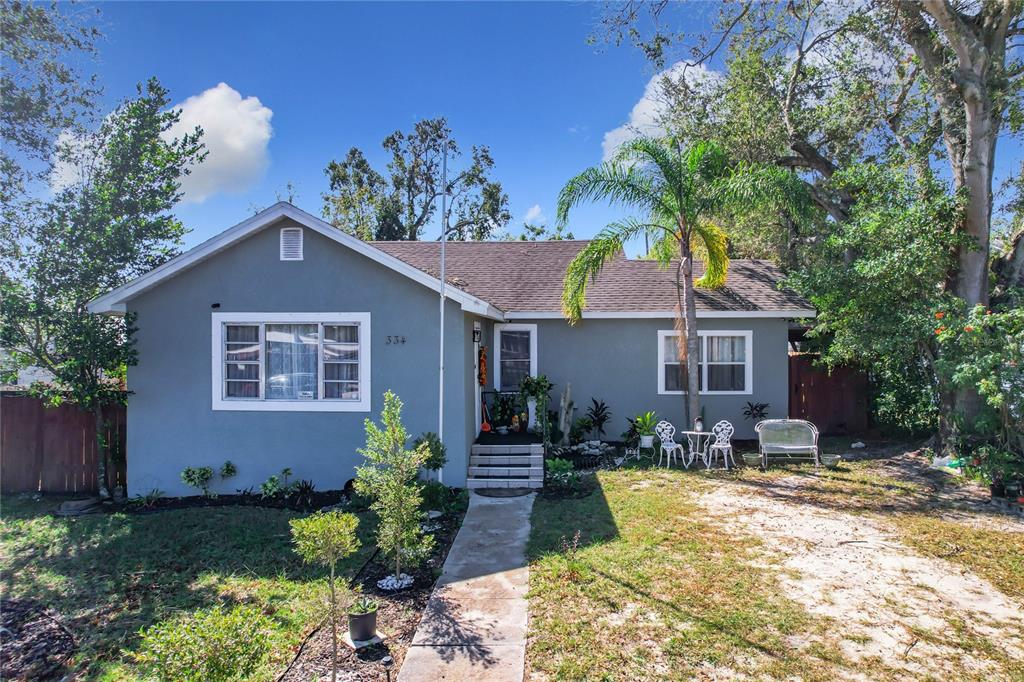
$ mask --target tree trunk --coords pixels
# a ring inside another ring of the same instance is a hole
[[[681,257],[675,273],[675,282],[677,301],[675,328],[678,333],[677,340],[677,354],[681,363],[685,360],[688,348],[685,311],[686,311],[685,296],[683,289],[683,261]],[[690,418],[688,393],[683,392],[682,408],[683,424],[689,423]]]
[[[685,330],[683,336],[685,340],[685,356],[687,372],[687,390],[686,394],[687,414],[686,430],[692,429],[696,418],[700,416],[699,407],[699,340],[697,328],[693,273],[693,261],[688,242],[681,245],[682,256],[680,266],[681,288],[684,306],[683,315],[685,323]]]
[[[964,300],[969,309],[978,304],[987,305],[989,296],[988,285],[988,260],[990,247],[989,238],[991,227],[992,203],[992,182],[997,126],[985,97],[979,101],[965,101],[967,119],[967,137],[963,159],[954,175],[955,189],[965,189],[968,197],[964,212],[964,230],[974,243],[960,247],[958,258],[958,269],[954,293]]]
[[[337,605],[335,585],[335,567],[333,562],[330,567],[331,615],[332,639],[332,682],[337,682],[337,676],[338,644],[337,639],[337,616],[336,609]]]
[[[97,484],[99,497],[106,499],[110,497],[110,493],[107,487],[107,469],[106,465],[107,451],[107,444],[104,436],[105,428],[103,416],[103,405],[97,403],[93,410],[95,432],[96,448]]]
[[[395,563],[396,567],[395,578],[397,582],[400,582],[401,574],[400,564],[401,554],[401,546],[400,544],[396,546],[396,552]]]

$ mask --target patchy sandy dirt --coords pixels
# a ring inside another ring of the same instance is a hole
[[[801,503],[794,489],[807,484],[806,477],[775,481],[776,496],[753,491],[750,487],[724,482],[700,499],[712,519],[763,539],[770,556],[782,569],[780,578],[789,595],[814,614],[834,620],[838,644],[849,659],[886,667],[894,677],[909,679],[1001,679],[1007,663],[1024,666],[1024,620],[1021,606],[984,580],[948,562],[920,556],[897,540],[880,518]],[[979,518],[979,522],[1024,530],[1024,523],[1012,518]],[[968,632],[995,644],[995,648],[970,643],[963,630],[955,634],[953,623],[964,623]],[[961,500],[967,504],[955,513],[970,516],[970,500]]]

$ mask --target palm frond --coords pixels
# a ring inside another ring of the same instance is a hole
[[[692,232],[691,248],[696,256],[704,262],[705,273],[693,283],[698,287],[714,289],[725,285],[729,262],[727,250],[727,237],[724,231],[716,224],[705,221],[699,223]]]
[[[677,236],[673,234],[671,235],[666,234],[652,244],[648,254],[649,258],[657,261],[662,268],[667,268],[675,260],[679,259],[679,244]]]
[[[647,212],[664,211],[666,207],[662,204],[661,190],[652,178],[637,168],[613,163],[608,163],[589,168],[568,181],[559,194],[557,209],[557,220],[562,226],[566,223],[571,209],[584,201],[593,200],[608,200],[613,203],[638,207]]]
[[[815,205],[806,184],[795,174],[783,168],[759,164],[740,164],[732,172],[712,184],[707,200],[718,208],[742,208],[748,206],[757,206],[784,211],[794,218],[807,218],[812,216],[815,210]]]
[[[629,166],[639,164],[649,166],[653,165],[664,182],[664,187],[673,197],[680,197],[685,190],[685,179],[681,162],[681,147],[675,138],[658,138],[643,136],[628,141],[619,146],[614,159],[614,163]]]
[[[714,141],[706,141],[702,140],[697,142],[688,149],[685,155],[685,164],[690,174],[706,183],[715,182],[726,174],[728,166],[728,156],[720,144]]]
[[[586,291],[589,284],[595,280],[605,265],[623,251],[624,245],[633,238],[659,227],[654,224],[634,219],[626,219],[608,225],[575,256],[568,266],[563,283],[562,302],[563,314],[570,324],[575,324],[581,319],[582,311],[586,304]]]

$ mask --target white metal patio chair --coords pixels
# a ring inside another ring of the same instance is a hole
[[[771,419],[759,422],[755,427],[759,440],[759,450],[761,454],[763,468],[767,468],[769,457],[782,456],[789,458],[813,458],[816,467],[820,465],[820,450],[818,444],[819,433],[815,425],[805,420],[783,419]]]
[[[658,466],[660,466],[663,458],[665,459],[667,468],[676,458],[676,452],[683,459],[685,465],[685,452],[683,446],[674,441],[675,427],[670,423],[663,420],[658,423],[655,430],[660,442],[660,449],[659,453]]]
[[[730,460],[734,469],[736,466],[731,443],[731,438],[734,433],[734,427],[728,420],[721,420],[712,427],[712,432],[715,437],[714,441],[708,448],[704,460],[705,465],[710,470],[712,462],[716,462],[719,455],[721,453],[725,468],[728,469]]]

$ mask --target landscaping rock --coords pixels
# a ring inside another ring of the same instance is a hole
[[[377,582],[377,588],[387,591],[396,591],[408,588],[413,585],[414,579],[412,576],[402,573],[397,580],[394,575],[389,575]]]
[[[428,520],[435,520],[443,516],[443,512],[435,510],[427,511],[427,516]]]
[[[851,449],[862,449],[866,447],[865,443],[860,441],[856,441],[858,442],[855,442],[850,445]]]
[[[77,500],[71,500],[63,502],[58,508],[55,513],[59,516],[75,516],[92,513],[96,513],[101,511],[101,507],[102,499],[98,496]]]

